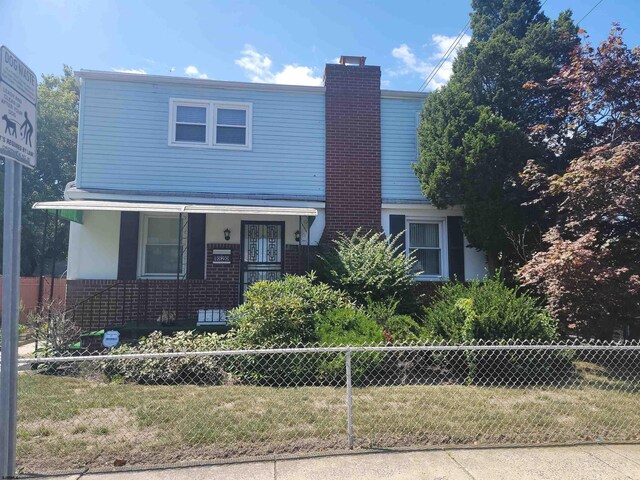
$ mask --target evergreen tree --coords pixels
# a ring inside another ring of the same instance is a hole
[[[446,86],[430,95],[426,100],[419,129],[420,157],[414,168],[426,196],[439,208],[462,204],[465,214],[465,233],[471,246],[487,251],[490,266],[508,265],[515,255],[509,233],[523,230],[534,214],[522,207],[528,193],[520,185],[518,174],[530,157],[549,163],[557,162],[558,158],[545,138],[531,135],[531,128],[553,118],[554,109],[563,102],[561,91],[552,96],[522,87],[529,81],[543,82],[557,73],[579,41],[569,12],[564,12],[553,22],[541,12],[539,0],[473,0],[471,19],[473,34],[469,45],[461,51],[454,63],[453,76]]]

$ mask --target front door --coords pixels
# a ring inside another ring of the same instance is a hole
[[[241,291],[243,295],[249,285],[258,281],[265,280],[270,281],[279,279],[283,275],[284,259],[284,222],[273,222],[241,221],[241,249],[242,253],[241,270]]]

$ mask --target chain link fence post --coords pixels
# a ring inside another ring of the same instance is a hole
[[[353,424],[352,409],[352,383],[351,360],[351,348],[347,347],[345,354],[346,371],[347,409],[348,442],[349,448],[351,451],[354,447]]]

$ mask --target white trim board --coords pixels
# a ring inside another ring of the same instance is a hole
[[[64,194],[66,200],[97,200],[152,203],[165,203],[169,197],[173,203],[208,205],[229,205],[301,207],[316,208],[325,208],[325,202],[321,200],[300,198],[301,199],[287,199],[258,197],[254,198],[238,196],[222,196],[195,194],[187,192],[160,192],[138,193],[131,191],[90,191],[68,186]]]
[[[250,206],[228,205],[205,205],[193,204],[159,203],[122,202],[108,201],[80,200],[75,201],[65,200],[66,201],[35,202],[32,209],[73,210],[106,211],[130,211],[164,213],[203,213],[236,214],[246,215],[251,214],[270,215],[318,216],[318,210],[314,208],[300,207]]]

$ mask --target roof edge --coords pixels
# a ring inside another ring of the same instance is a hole
[[[127,82],[158,84],[189,85],[189,86],[228,89],[284,92],[310,93],[322,95],[325,91],[324,86],[285,85],[278,84],[260,83],[214,80],[162,75],[139,74],[131,73],[102,71],[82,69],[78,71],[74,71],[74,75],[80,79],[105,80]]]
[[[168,84],[227,89],[263,91],[286,92],[306,93],[324,95],[325,91],[325,86],[284,85],[280,84],[228,81],[191,78],[175,76],[143,74],[82,69],[74,72],[75,77],[81,79],[103,80],[155,84]],[[382,90],[381,91],[381,98],[408,98],[423,99],[427,97],[428,93],[422,92],[391,90]]]

